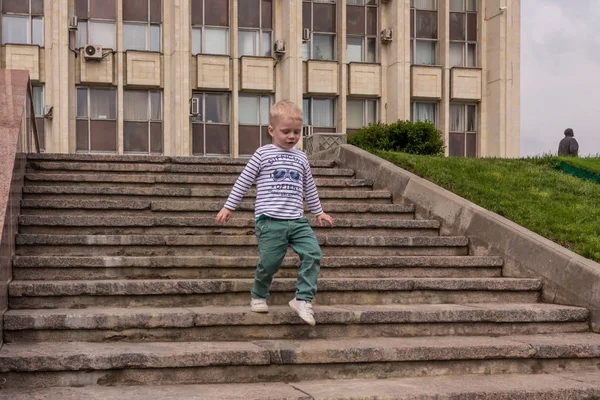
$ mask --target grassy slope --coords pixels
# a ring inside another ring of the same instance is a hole
[[[415,156],[402,153],[383,152],[376,154],[453,192],[487,209],[497,213],[535,232],[588,258],[600,262],[600,185],[580,180],[553,169],[542,159],[535,160],[481,159],[449,158],[430,156]]]
[[[597,174],[600,174],[600,158],[585,158],[563,157],[557,158],[562,161],[572,165],[576,167],[588,170]]]

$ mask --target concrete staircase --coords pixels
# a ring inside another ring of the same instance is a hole
[[[541,283],[535,279],[503,278],[501,258],[468,255],[468,238],[440,236],[438,221],[415,220],[412,204],[394,204],[389,192],[373,190],[373,182],[353,178],[355,171],[336,168],[332,162],[312,161],[313,171],[324,207],[335,219],[335,228],[315,228],[324,256],[316,304],[316,328],[305,325],[285,304],[293,297],[298,260],[291,251],[274,282],[268,315],[249,312],[249,292],[257,259],[252,191],[227,226],[215,226],[214,218],[246,161],[231,159],[31,154],[23,197],[12,283],[9,287],[10,309],[4,316],[4,345],[0,352],[1,399],[327,399],[467,399],[484,398],[579,399],[600,397],[600,336],[589,332],[587,309],[539,303]]]

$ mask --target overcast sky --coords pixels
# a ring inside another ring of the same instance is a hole
[[[597,24],[600,19],[600,0],[522,0],[521,47],[521,156],[552,152],[556,153],[565,128],[569,127],[573,128],[580,147],[580,154],[600,154],[600,30]]]

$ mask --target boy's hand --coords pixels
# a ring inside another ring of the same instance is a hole
[[[216,217],[216,224],[225,224],[231,217],[232,211],[224,207],[219,211],[219,212]]]
[[[325,213],[318,215],[316,218],[319,226],[322,227],[323,225],[323,221],[327,222],[330,226],[331,227],[333,227],[333,218],[327,214]]]

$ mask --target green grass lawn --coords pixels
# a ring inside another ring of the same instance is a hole
[[[573,177],[554,169],[551,162],[552,156],[534,159],[480,159],[450,158],[435,156],[419,156],[393,152],[379,152],[377,155],[399,166],[431,181],[485,208],[509,219],[587,258],[600,262],[600,185]]]
[[[600,174],[600,158],[586,158],[564,157],[558,157],[558,161],[559,160],[572,165],[579,168],[585,169],[596,174]]]

